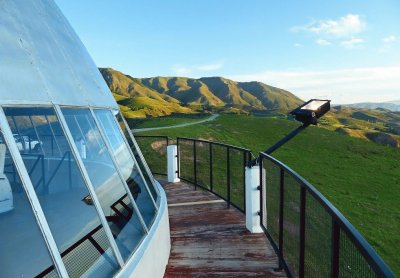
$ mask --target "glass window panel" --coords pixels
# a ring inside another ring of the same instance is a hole
[[[53,108],[4,108],[5,112],[16,142],[20,141],[25,147],[19,147],[22,157],[31,179],[43,210],[65,265],[70,277],[79,277],[83,275],[92,275],[97,269],[101,269],[101,277],[109,277],[118,271],[119,267],[114,256],[95,208],[92,203],[89,193],[59,122]]]
[[[134,211],[133,206],[122,182],[118,174],[97,127],[89,109],[76,109],[64,108],[62,111],[68,126],[71,132],[91,181],[94,187],[101,206],[110,226],[122,256],[126,260],[140,242],[145,233],[143,227]]]
[[[154,186],[154,182],[152,177],[149,176],[146,170],[146,168],[144,164],[145,163],[141,158],[139,154],[139,150],[136,149],[135,145],[132,140],[127,129],[128,127],[126,126],[124,121],[123,121],[121,113],[118,113],[116,116],[121,128],[123,131],[124,135],[128,142],[129,146],[132,150],[133,154],[134,154],[137,161],[145,179],[146,180],[152,195],[155,200],[158,200],[158,196],[157,191]]]
[[[58,277],[43,237],[37,223],[13,161],[7,148],[2,134],[0,130],[0,232],[0,277],[34,277],[42,273],[46,270],[50,271],[54,270],[54,276]]]
[[[147,226],[150,226],[155,215],[156,210],[145,183],[142,178],[127,146],[124,140],[112,113],[110,110],[95,110],[95,114],[104,133],[111,146],[118,165],[121,170],[134,198],[144,220]]]

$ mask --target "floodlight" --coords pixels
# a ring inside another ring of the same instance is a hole
[[[290,114],[294,115],[296,120],[304,123],[288,134],[283,138],[272,146],[263,152],[267,154],[270,154],[290,140],[294,137],[300,132],[305,129],[311,124],[316,125],[319,117],[320,118],[330,110],[330,100],[324,100],[312,99],[307,102],[303,104],[291,112]],[[257,159],[251,162],[251,165],[255,165],[257,163]]]
[[[316,125],[318,119],[330,110],[330,100],[324,100],[312,99],[290,112],[290,114],[294,115],[296,120],[301,122],[305,125],[309,125],[311,124]]]

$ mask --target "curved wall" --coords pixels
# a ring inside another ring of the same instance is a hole
[[[80,40],[53,0],[5,0],[0,3],[0,60],[0,104],[54,104],[80,106],[87,106],[106,107],[119,109],[100,73]]]

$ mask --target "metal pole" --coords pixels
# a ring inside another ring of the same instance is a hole
[[[193,155],[194,171],[194,178],[195,190],[197,190],[197,164],[196,147],[196,142],[197,141],[193,140]]]
[[[305,252],[305,222],[306,214],[305,216],[306,210],[306,188],[303,186],[301,186],[300,190],[300,232],[299,253],[299,277],[302,278],[304,277],[304,272]]]
[[[279,253],[279,269],[282,269],[283,265],[284,258],[283,257],[283,228],[284,200],[284,171],[281,167],[280,170],[280,185],[279,204]]]
[[[309,124],[305,124],[297,128],[283,138],[272,146],[263,152],[269,155],[277,149],[286,143],[299,133],[309,126]]]
[[[243,203],[243,209],[245,213],[246,211],[246,179],[246,175],[247,157],[247,152],[243,152],[243,162],[242,166],[243,170]],[[261,183],[260,184],[261,186]]]
[[[340,227],[338,223],[332,218],[331,245],[332,252],[331,253],[331,277],[334,278],[338,278],[339,276],[339,269],[340,239]]]
[[[210,183],[210,191],[213,192],[213,154],[212,143],[209,143],[209,167]]]
[[[231,148],[227,147],[227,179],[227,190],[228,208],[230,207],[231,199],[231,190],[230,173],[230,149]]]

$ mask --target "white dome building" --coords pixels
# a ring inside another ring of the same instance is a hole
[[[0,3],[0,130],[0,277],[119,277],[134,276],[141,277],[162,276],[167,263],[170,249],[169,227],[165,193],[152,176],[125,121],[121,116],[118,107],[101,75],[79,39],[65,18],[52,0],[7,0]]]

